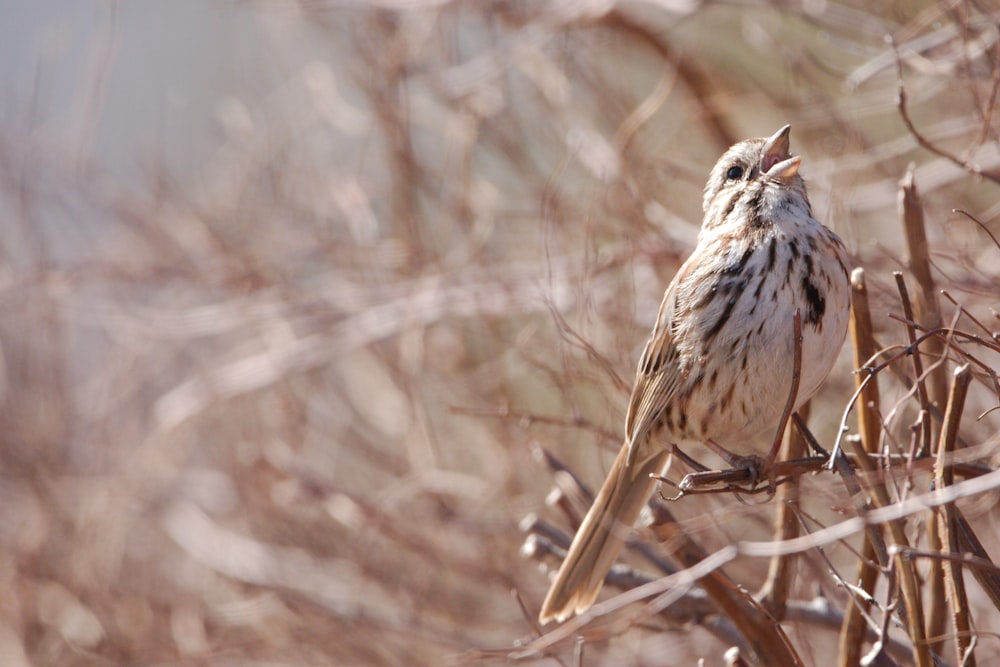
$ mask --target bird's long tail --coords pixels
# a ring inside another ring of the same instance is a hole
[[[659,447],[650,455],[628,463],[629,446],[622,448],[593,504],[584,519],[557,574],[543,603],[539,618],[542,624],[555,620],[562,621],[589,608],[597,597],[606,575],[614,562],[648,498],[656,482],[649,474],[661,474],[669,458],[669,452]]]

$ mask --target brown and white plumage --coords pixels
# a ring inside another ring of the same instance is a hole
[[[849,288],[846,253],[839,237],[813,218],[804,183],[798,172],[800,158],[789,155],[788,125],[769,138],[746,140],[731,147],[714,166],[705,189],[703,204],[705,215],[696,248],[666,289],[653,331],[640,359],[626,419],[624,443],[594,503],[584,519],[542,605],[539,621],[563,620],[590,607],[656,483],[649,475],[661,473],[669,460],[670,446],[685,440],[710,441],[746,451],[756,436],[777,424],[791,388],[794,313],[799,308],[802,319],[802,370],[795,408],[810,398],[829,373],[847,333]]]

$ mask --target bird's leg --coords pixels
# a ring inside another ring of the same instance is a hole
[[[728,463],[733,470],[745,471],[748,478],[747,482],[751,488],[755,487],[760,479],[761,472],[766,471],[771,464],[771,459],[764,459],[756,455],[741,455],[731,452],[713,440],[704,442],[708,448]],[[780,446],[780,439],[777,444]]]
[[[694,470],[698,472],[708,472],[709,468],[693,458],[685,452],[675,445],[672,449],[672,454]]]
[[[732,453],[714,441],[705,441],[707,447],[730,465],[730,468],[721,470],[707,470],[703,465],[684,455],[679,457],[697,470],[686,475],[677,486],[681,493],[675,499],[689,492],[699,493],[733,491],[752,492],[760,478],[762,459],[756,455],[743,456]],[[719,483],[726,486],[718,488]],[[717,487],[711,490],[705,487]]]

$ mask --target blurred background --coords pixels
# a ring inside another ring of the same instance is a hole
[[[522,557],[520,519],[534,513],[565,529],[564,517],[544,503],[553,479],[537,452],[544,447],[596,487],[617,451],[635,364],[666,285],[695,243],[707,170],[730,143],[790,124],[816,215],[845,239],[855,264],[866,268],[877,335],[885,345],[906,341],[891,271],[907,268],[897,205],[898,183],[911,162],[923,201],[937,282],[994,332],[1000,303],[1000,158],[996,98],[1000,84],[999,5],[991,0],[791,0],[607,2],[442,0],[81,2],[0,0],[0,590],[0,662],[4,665],[381,665],[505,663],[513,646],[537,635],[534,619],[549,579],[538,561]],[[593,641],[584,664],[692,664],[700,656],[717,665],[725,645],[698,627],[625,628]],[[773,504],[721,495],[674,504],[710,550],[742,536],[767,540]],[[829,446],[855,383],[847,347],[813,407],[810,425]],[[998,431],[995,392],[986,381],[974,384],[963,435],[987,443]],[[846,601],[820,561],[806,554],[796,586],[799,597]],[[815,526],[833,522],[844,491],[830,475],[807,479]],[[883,383],[885,424],[905,444],[915,411],[904,390]],[[836,641],[836,628],[789,627],[796,648],[815,665]],[[768,563],[741,558],[728,573],[751,590],[760,585]],[[969,512],[987,526],[998,518],[994,496],[983,496]],[[572,644],[534,662],[572,664]],[[844,543],[826,549],[831,561],[854,559]],[[981,536],[996,551],[996,529]]]

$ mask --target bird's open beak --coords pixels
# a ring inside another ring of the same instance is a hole
[[[761,173],[773,178],[782,179],[790,179],[796,174],[801,162],[801,156],[789,156],[789,145],[790,125],[786,125],[768,139],[763,148],[759,168]]]

